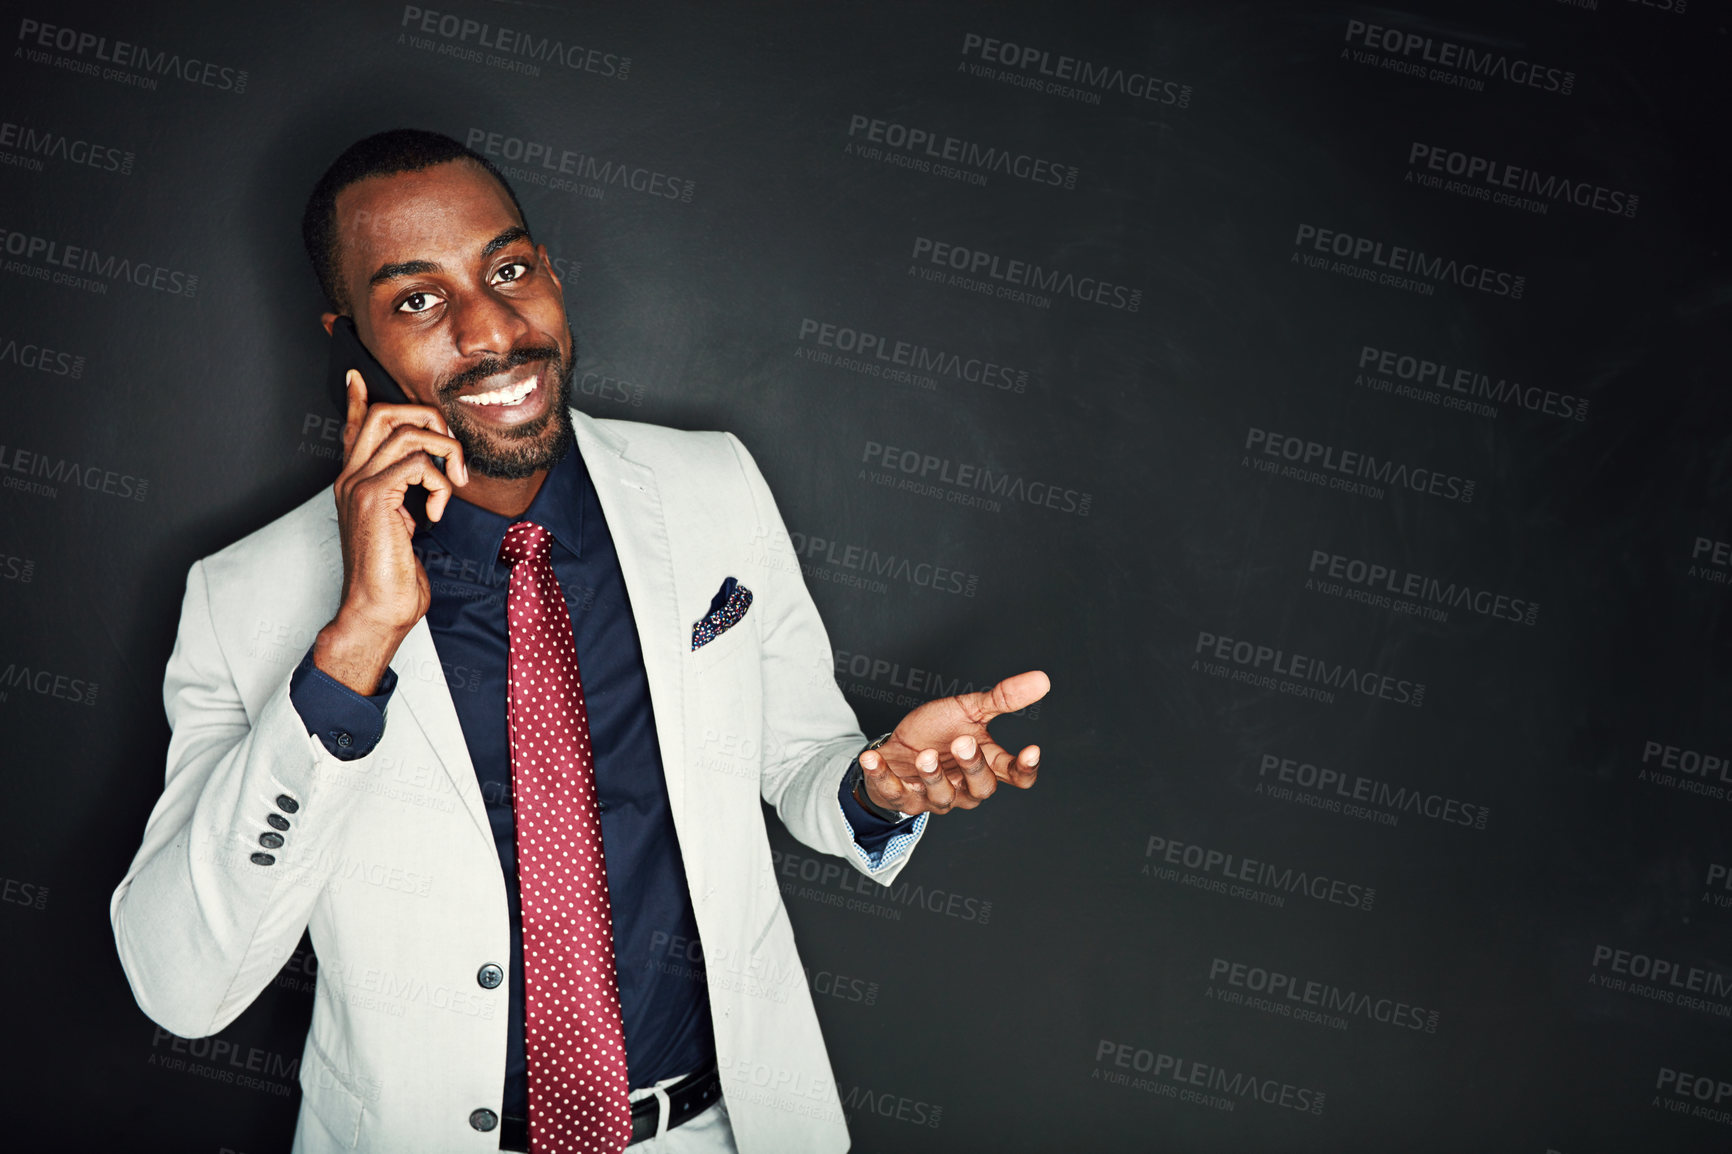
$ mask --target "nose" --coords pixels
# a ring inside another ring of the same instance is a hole
[[[453,325],[454,339],[460,354],[466,358],[477,358],[487,356],[504,357],[533,330],[511,301],[495,293],[483,290],[466,296],[460,304]]]

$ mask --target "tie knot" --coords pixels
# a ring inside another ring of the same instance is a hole
[[[544,527],[533,522],[521,521],[509,526],[504,536],[499,556],[500,560],[512,566],[524,561],[545,561],[551,556],[551,533]]]

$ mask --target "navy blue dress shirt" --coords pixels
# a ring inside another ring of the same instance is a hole
[[[553,536],[552,564],[570,610],[588,714],[606,859],[630,1086],[637,1088],[698,1068],[715,1056],[709,1001],[701,963],[693,964],[698,933],[663,775],[650,696],[632,610],[610,533],[582,459],[574,448],[553,468],[523,518],[546,527]],[[509,1026],[503,1109],[508,1116],[527,1117],[522,937],[507,719],[507,595],[511,568],[497,557],[509,520],[454,498],[439,522],[418,525],[415,548],[432,585],[429,624],[478,779],[504,876],[510,914]],[[291,678],[291,700],[303,721],[334,756],[347,760],[367,755],[381,738],[396,676],[389,671],[371,698],[355,693],[311,665],[311,650]],[[861,847],[876,854],[901,828],[863,810],[843,782],[837,797]]]

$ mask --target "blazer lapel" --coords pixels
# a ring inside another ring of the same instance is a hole
[[[393,704],[400,700],[408,709],[450,779],[454,791],[490,844],[494,836],[483,802],[467,744],[427,621],[423,618],[417,622],[390,663],[399,678]]]
[[[684,714],[682,657],[690,625],[683,625],[679,615],[671,547],[655,473],[647,464],[631,459],[629,442],[575,409],[572,413],[577,444],[604,513],[628,592],[645,667],[672,813],[677,827],[684,813]]]
[[[400,679],[391,706],[405,706],[449,777],[455,793],[491,844],[493,836],[465,739],[426,618],[417,622],[389,663]],[[334,500],[330,507],[328,524],[317,549],[327,575],[326,585],[332,592],[329,609],[315,612],[310,619],[327,620],[336,609],[336,592],[342,588],[343,572],[338,520]]]

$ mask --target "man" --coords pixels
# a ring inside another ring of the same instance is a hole
[[[304,1058],[296,1150],[620,1150],[826,1151],[846,1148],[846,1131],[774,874],[758,799],[769,801],[795,836],[888,885],[935,813],[979,805],[1000,782],[1031,786],[1039,750],[1012,755],[991,741],[985,722],[1045,695],[1045,674],[1022,673],[985,692],[927,703],[868,749],[830,674],[831,652],[767,487],[734,437],[591,419],[568,408],[573,348],[559,280],[502,177],[482,158],[442,135],[400,130],[357,142],[314,189],[303,229],[329,303],[327,332],[346,317],[412,403],[371,405],[361,373],[348,373],[344,469],[326,494],[192,568],[164,694],[172,731],[165,789],[110,908],[120,956],[140,1007],[166,1029],[190,1037],[222,1030],[269,984],[307,928],[321,963]],[[315,637],[294,670],[260,635]]]

